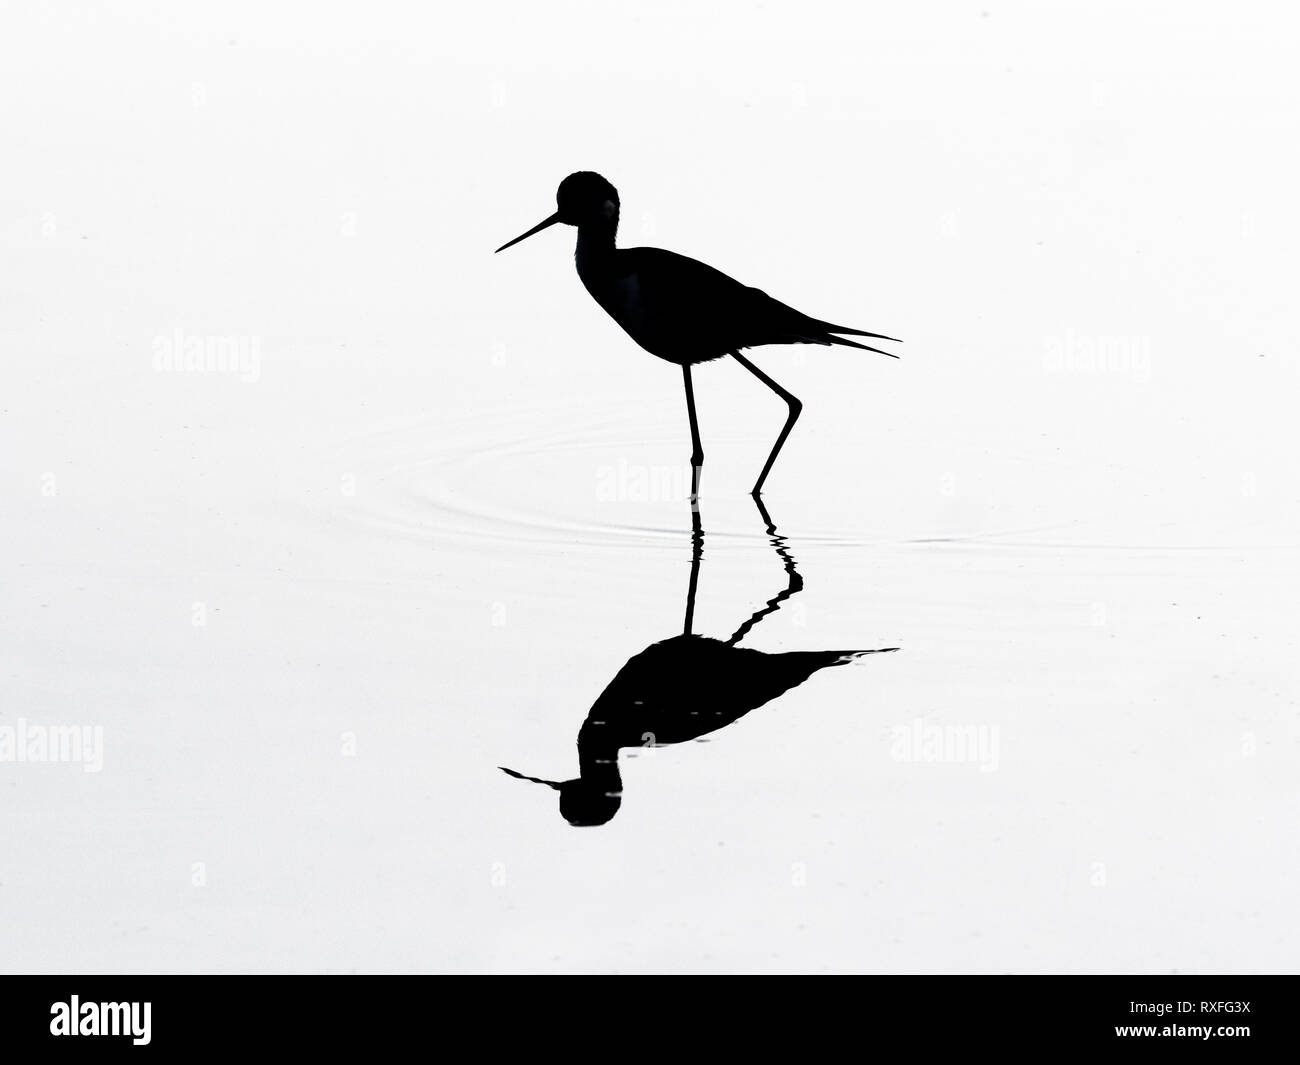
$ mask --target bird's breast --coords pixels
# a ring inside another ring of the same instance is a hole
[[[601,306],[622,328],[635,338],[643,335],[649,322],[639,273],[633,272],[625,275],[611,275],[594,285],[588,282],[588,288]]]
[[[596,301],[639,346],[660,358],[680,364],[692,364],[723,356],[728,348],[711,342],[711,338],[702,334],[701,322],[682,306],[683,300],[667,295],[662,279],[635,269],[623,272],[586,263],[579,257],[578,272],[585,286]]]

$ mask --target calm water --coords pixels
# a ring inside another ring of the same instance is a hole
[[[689,449],[667,372],[662,392],[644,405],[609,397],[315,434],[276,449],[246,421],[189,452],[197,476],[185,504],[48,501],[28,529],[43,562],[17,570],[21,622],[10,616],[12,706],[33,720],[103,725],[103,771],[60,765],[9,767],[7,821],[10,964],[20,968],[663,970],[1200,969],[1286,966],[1292,945],[1277,925],[1293,870],[1295,707],[1274,648],[1293,608],[1277,583],[1294,580],[1295,556],[1266,520],[1236,531],[1169,521],[1166,545],[1143,540],[1098,496],[1085,514],[1022,512],[1011,489],[975,504],[932,477],[927,506],[918,504],[919,459],[833,475],[842,455],[877,451],[875,428],[809,412],[767,496],[777,542],[744,490],[781,413],[760,402],[701,411],[710,451],[693,631],[725,640],[772,599],[785,596],[742,640],[760,652],[901,647],[826,670],[700,741],[622,752],[622,808],[601,827],[570,827],[551,789],[505,776],[498,765],[551,782],[578,777],[578,731],[598,695],[635,654],[682,631],[693,554],[685,478],[669,460]],[[144,408],[148,389],[190,387],[190,401],[234,403],[245,385],[165,379],[116,386]],[[986,477],[1034,483],[1045,474],[1023,456],[990,455]],[[352,394],[347,372],[317,366],[298,380]],[[1082,492],[1099,474],[1082,469],[1069,487]],[[683,690],[707,681],[688,673],[672,679]],[[792,595],[787,559],[803,580]]]

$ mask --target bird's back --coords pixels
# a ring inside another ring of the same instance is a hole
[[[640,346],[659,357],[675,363],[693,364],[718,358],[738,349],[767,344],[800,343],[845,343],[827,332],[833,327],[804,314],[698,260],[654,247],[615,250],[612,257],[586,267],[579,260],[579,274],[592,296]]]
[[[604,747],[630,747],[644,744],[649,733],[657,744],[681,743],[717,730],[802,683],[821,668],[846,661],[853,652],[833,651],[794,652],[773,654],[732,646],[715,639],[693,635],[675,637],[652,645],[628,661],[594,704],[580,733],[579,746],[585,741]]]

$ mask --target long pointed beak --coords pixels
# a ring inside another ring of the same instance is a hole
[[[505,767],[497,767],[507,774],[518,779],[546,785],[556,790],[560,790],[561,785],[558,783],[527,776]]]
[[[536,226],[498,248],[496,252],[500,252],[553,225],[560,221],[559,213],[557,212],[546,219]]]

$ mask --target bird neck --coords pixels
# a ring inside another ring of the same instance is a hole
[[[611,258],[615,249],[615,242],[618,220],[617,216],[607,221],[589,222],[578,227],[576,257],[580,266],[603,262]]]
[[[619,770],[617,749],[602,751],[585,750],[579,747],[579,774],[582,780],[590,784],[599,784],[604,786],[608,792],[622,791],[621,775]]]
[[[621,790],[621,781],[618,764],[619,742],[614,730],[603,717],[597,723],[588,719],[580,729],[577,743],[579,759],[580,775],[584,780],[609,784],[611,790]]]

